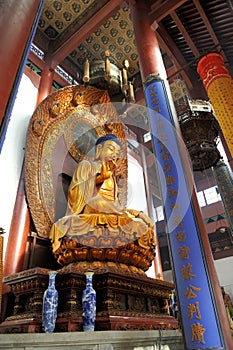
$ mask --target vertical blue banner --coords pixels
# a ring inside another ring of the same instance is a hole
[[[187,183],[185,175],[186,171],[182,163],[178,139],[163,80],[155,78],[146,85],[145,89],[145,93],[149,115],[151,130],[153,144],[158,165],[158,171],[161,184],[161,191],[164,208],[165,218],[175,277],[181,315],[182,326],[187,349],[224,349],[220,329],[219,320],[217,316],[215,303],[211,289],[210,281],[206,267],[206,263],[203,250],[201,243],[199,230],[191,198],[190,190]]]

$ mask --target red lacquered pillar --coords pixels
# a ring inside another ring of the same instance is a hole
[[[4,262],[3,263],[3,277],[21,271],[23,268],[24,255],[25,253],[28,236],[30,229],[30,218],[28,209],[25,198],[24,179],[24,166],[23,166],[19,182],[17,194],[13,214],[7,245]],[[3,283],[2,294],[1,321],[3,321],[5,317],[7,307],[8,299],[8,294],[10,290],[9,286]]]
[[[6,251],[4,264],[3,275],[5,276],[22,270],[24,255],[26,247],[28,235],[30,230],[30,218],[25,199],[24,180],[24,166],[20,177],[16,200],[10,230]]]
[[[200,349],[204,348],[215,349],[233,349],[233,344],[228,321],[215,268],[208,238],[194,188],[194,183],[186,149],[182,140],[178,122],[168,84],[160,50],[156,36],[150,24],[149,16],[148,0],[137,0],[131,3],[131,13],[144,88],[145,97],[148,109],[152,140],[158,164],[158,172],[165,215],[168,241],[176,288],[178,296],[180,316],[186,349]]]
[[[44,67],[42,73],[38,90],[37,105],[38,105],[51,93],[53,80],[54,76],[54,70],[50,68],[49,61],[45,61]]]

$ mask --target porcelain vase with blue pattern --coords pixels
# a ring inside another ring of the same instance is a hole
[[[95,326],[96,312],[96,292],[93,288],[93,272],[87,272],[85,273],[86,277],[86,288],[83,292],[82,297],[82,310],[83,326],[83,330],[86,331],[94,331]]]
[[[47,289],[45,290],[43,298],[42,317],[42,328],[45,333],[52,333],[54,330],[57,316],[58,296],[58,292],[55,287],[55,280],[57,273],[57,271],[50,271],[49,274],[49,284]]]

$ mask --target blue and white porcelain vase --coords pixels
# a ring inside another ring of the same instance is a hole
[[[87,272],[85,273],[86,277],[86,288],[83,292],[82,297],[82,310],[83,326],[83,330],[86,331],[94,331],[95,326],[96,312],[96,292],[93,288],[93,283],[92,281],[94,272]]]
[[[45,290],[43,298],[42,317],[42,328],[45,333],[52,333],[54,330],[57,316],[58,296],[58,292],[55,287],[55,280],[57,273],[57,271],[50,271],[49,274],[49,284],[47,289]]]

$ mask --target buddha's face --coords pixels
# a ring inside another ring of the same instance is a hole
[[[97,152],[100,160],[105,161],[114,161],[114,163],[117,159],[118,158],[121,147],[115,142],[111,140],[107,140],[104,144],[99,144],[97,147]]]

